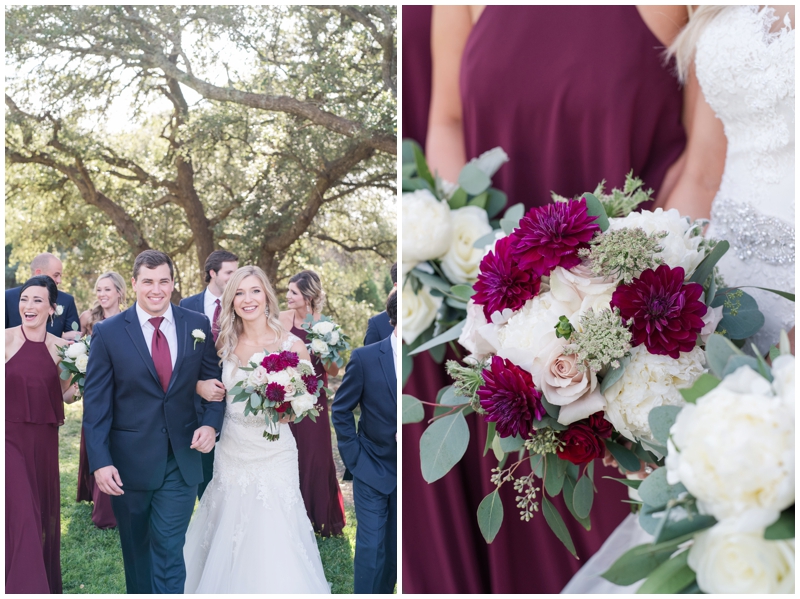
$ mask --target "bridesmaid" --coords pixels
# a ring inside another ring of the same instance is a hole
[[[588,6],[435,6],[432,19],[432,96],[426,144],[427,156],[432,169],[453,182],[466,160],[500,145],[512,159],[495,175],[494,184],[508,194],[510,204],[521,202],[528,208],[549,203],[551,190],[569,197],[593,189],[601,179],[618,188],[631,167],[661,199],[666,197],[682,169],[685,135],[682,123],[682,95],[677,81],[662,63],[662,52],[686,19],[684,7]],[[539,516],[526,525],[514,521],[514,490],[508,485],[501,490],[509,520],[490,546],[485,544],[475,526],[475,511],[480,500],[494,488],[490,482],[491,460],[482,457],[486,427],[475,427],[464,461],[474,467],[462,470],[465,491],[446,505],[457,504],[469,514],[442,545],[430,540],[443,537],[422,526],[404,528],[404,546],[417,547],[417,552],[404,552],[404,592],[421,593],[430,592],[557,593],[582,563],[570,556]],[[595,552],[626,514],[624,486],[601,478],[616,471],[604,471],[596,464],[595,483],[599,490],[589,533],[567,513],[562,501],[555,501],[569,527],[581,561]],[[412,523],[430,501],[416,502],[416,492],[427,499],[427,492],[416,485],[409,487],[404,474],[405,516]],[[423,394],[447,377],[426,377],[416,366],[405,389]],[[456,564],[447,556],[456,547],[462,560]],[[464,557],[463,546],[473,550]]]
[[[63,401],[72,402],[74,388],[60,378],[57,348],[69,342],[46,332],[48,319],[52,318],[56,310],[58,291],[54,281],[46,275],[39,275],[28,280],[20,289],[19,310],[22,324],[5,331],[6,394],[5,451],[6,572],[5,593],[62,593],[62,581],[60,559],[60,490],[58,456],[58,427],[64,423]]]
[[[316,533],[324,537],[342,534],[345,523],[344,500],[337,481],[332,449],[331,430],[327,396],[323,390],[319,397],[323,410],[314,422],[307,417],[298,424],[290,423],[298,448],[300,486],[309,518]],[[312,313],[314,322],[319,320],[325,297],[318,274],[309,270],[305,270],[290,278],[287,295],[287,310],[280,313],[280,320],[285,329],[305,341],[308,334],[300,326],[308,315]],[[324,368],[320,359],[312,354],[311,359],[317,376],[325,388],[328,383],[328,375],[337,376],[339,368],[334,364]]]
[[[83,312],[80,316],[81,330],[90,335],[95,324],[119,313],[125,303],[126,285],[123,277],[115,272],[107,272],[100,275],[95,284],[96,300],[92,308]],[[116,528],[117,524],[111,505],[110,496],[100,491],[95,484],[94,476],[89,471],[88,457],[86,452],[83,428],[81,434],[79,467],[77,497],[76,501],[92,501],[93,505],[91,518],[96,527],[100,529]]]

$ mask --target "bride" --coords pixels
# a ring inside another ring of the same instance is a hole
[[[756,286],[794,292],[795,273],[794,202],[794,102],[795,98],[794,63],[795,50],[794,7],[738,6],[705,6],[698,8],[669,50],[676,58],[681,78],[700,85],[689,135],[686,166],[665,208],[677,208],[681,214],[712,219],[706,235],[730,241],[731,246],[718,265],[727,286]],[[628,516],[601,548],[564,588],[563,593],[634,593],[642,581],[628,587],[619,587],[599,577],[624,551],[653,539],[639,525],[636,516]],[[770,293],[747,287],[765,317],[765,325],[751,340],[763,356],[778,341],[781,329],[789,331],[793,346],[794,303]]]
[[[184,552],[186,567],[185,593],[330,593],[312,527],[300,492],[297,447],[289,426],[281,421],[279,441],[269,441],[262,435],[266,425],[263,416],[243,415],[243,404],[231,404],[227,395],[224,427],[216,448],[214,475],[201,500],[187,531]],[[222,297],[221,326],[217,347],[223,367],[222,380],[228,391],[248,374],[238,368],[256,353],[294,351],[301,359],[310,360],[306,348],[298,338],[284,331],[278,319],[279,309],[275,294],[263,270],[255,266],[244,266],[233,274]]]

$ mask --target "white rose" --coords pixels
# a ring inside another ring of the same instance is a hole
[[[316,405],[317,399],[312,395],[305,393],[291,399],[291,404],[294,412],[298,416],[308,411]]]
[[[324,335],[333,331],[335,324],[329,321],[320,321],[313,325],[312,330],[315,334]]]
[[[653,440],[648,421],[650,410],[655,407],[664,405],[683,406],[685,402],[678,389],[690,387],[704,371],[705,356],[703,350],[698,347],[693,348],[691,352],[681,352],[677,361],[668,356],[650,354],[643,344],[631,349],[631,359],[621,378],[607,389],[604,394],[607,402],[606,418],[623,436],[632,441],[639,439]]]
[[[287,395],[292,396],[296,391],[295,385],[293,383],[290,374],[285,371],[281,371],[274,373],[269,374],[269,383],[278,383],[283,387]]]
[[[247,383],[250,386],[257,386],[266,384],[269,380],[269,376],[266,369],[260,365],[248,374]]]
[[[66,356],[70,358],[75,359],[82,355],[87,354],[87,349],[84,343],[80,342],[76,342],[69,346],[66,350]]]
[[[476,206],[465,206],[451,212],[453,233],[451,245],[441,262],[442,269],[449,280],[455,284],[471,284],[477,279],[480,263],[484,255],[483,250],[473,246],[475,242],[492,231],[486,211]]]
[[[558,420],[561,424],[567,425],[587,417],[605,408],[606,400],[599,391],[596,374],[589,369],[582,371],[578,369],[577,355],[563,355],[567,341],[562,338],[556,338],[549,343],[546,349],[533,361],[532,376],[534,383],[544,394],[550,403],[561,407]]]
[[[311,341],[311,348],[312,352],[318,355],[324,355],[328,353],[329,349],[328,345],[322,339],[316,338]]]
[[[80,373],[85,373],[88,363],[88,355],[82,354],[75,359],[75,365]]]
[[[666,462],[668,480],[672,485],[680,481],[697,500],[700,510],[720,520],[738,516],[753,509],[762,510],[774,521],[782,510],[794,503],[795,470],[794,437],[794,419],[790,410],[780,398],[772,396],[769,383],[747,366],[742,366],[709,393],[683,408],[671,429]]]
[[[408,344],[412,343],[434,322],[437,312],[443,301],[443,297],[433,297],[428,286],[424,286],[415,294],[412,289],[411,285],[408,281],[403,287],[402,296],[402,339]]]
[[[616,281],[595,275],[588,266],[581,264],[567,270],[561,267],[554,268],[550,275],[550,290],[555,298],[574,307],[576,312],[584,313],[591,308],[596,312],[609,308],[611,298],[617,286]]]
[[[707,342],[709,337],[715,332],[717,327],[723,316],[723,306],[716,307],[708,307],[706,313],[702,318],[704,326],[701,330],[699,335],[703,343]]]
[[[485,358],[490,354],[496,352],[496,347],[487,340],[496,337],[496,332],[501,326],[493,323],[488,323],[485,317],[482,306],[470,299],[466,308],[467,315],[464,328],[458,340],[459,344],[470,352],[476,360],[481,360]]]
[[[633,212],[623,218],[610,218],[609,230],[614,230],[639,227],[649,234],[660,231],[668,232],[667,236],[657,242],[664,249],[654,255],[663,259],[664,263],[673,268],[680,266],[684,268],[686,279],[690,276],[705,256],[704,252],[698,249],[703,237],[698,235],[692,236],[692,226],[688,219],[680,216],[679,212],[675,209],[664,211],[661,207],[652,212],[644,210],[640,212]]]
[[[450,209],[447,203],[440,201],[428,190],[419,190],[412,193],[403,193],[402,198],[402,224],[403,234],[402,245],[403,263],[410,262],[416,263],[441,257],[447,252],[451,244],[452,236],[452,229]]]
[[[334,345],[338,344],[339,340],[339,332],[334,330],[330,332],[329,337],[329,344]]]
[[[738,519],[726,520],[697,535],[689,551],[688,564],[696,573],[698,586],[705,593],[739,594],[743,593],[752,594],[795,593],[795,539],[771,541],[763,539],[763,527],[758,527],[757,518],[749,522]]]

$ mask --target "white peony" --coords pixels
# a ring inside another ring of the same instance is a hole
[[[266,369],[262,366],[259,366],[249,373],[247,379],[247,385],[255,387],[257,386],[266,384],[269,380],[269,376]]]
[[[793,413],[780,398],[773,396],[769,383],[747,366],[742,366],[714,389],[681,411],[671,429],[666,462],[668,480],[672,485],[680,481],[698,501],[698,508],[720,520],[738,516],[752,510],[761,510],[769,516],[768,524],[777,519],[780,511],[794,503],[795,470]]]
[[[607,402],[606,418],[623,436],[632,441],[639,439],[653,441],[648,419],[650,410],[655,407],[665,405],[683,406],[685,402],[678,389],[690,387],[704,371],[705,356],[703,350],[697,347],[688,352],[681,352],[677,360],[665,355],[650,354],[643,344],[631,349],[631,359],[621,378],[607,389],[604,394]]]
[[[447,203],[440,201],[428,190],[419,190],[412,193],[403,193],[402,198],[402,257],[405,269],[405,263],[417,263],[442,257],[450,247],[453,235],[450,209]]]
[[[88,355],[82,354],[75,359],[75,365],[80,373],[85,373],[88,363]]]
[[[324,335],[333,331],[335,324],[329,321],[319,321],[312,326],[312,331],[317,334]]]
[[[329,337],[329,344],[334,345],[338,344],[339,340],[339,332],[335,330],[330,332]]]
[[[415,294],[412,289],[411,285],[408,281],[403,287],[402,296],[402,314],[401,318],[402,328],[402,337],[406,344],[411,344],[434,322],[437,312],[443,301],[443,297],[435,297],[430,294],[430,287],[424,286]]]
[[[311,341],[311,348],[312,352],[318,355],[326,355],[329,351],[329,346],[322,339],[316,338]]]
[[[698,248],[703,238],[698,235],[692,236],[691,231],[693,227],[687,218],[681,217],[679,212],[675,209],[664,211],[661,207],[652,212],[644,210],[640,212],[633,212],[623,218],[610,218],[609,230],[614,230],[639,227],[649,234],[663,230],[669,234],[658,242],[663,249],[655,255],[661,258],[671,269],[679,266],[684,268],[686,279],[691,275],[705,256],[705,252]]]
[[[316,405],[317,399],[311,394],[306,393],[290,399],[294,413],[298,416],[310,410]]]
[[[87,349],[84,343],[79,341],[74,343],[67,348],[65,353],[67,358],[75,359],[82,355],[87,354]]]
[[[609,308],[611,298],[617,286],[616,281],[595,275],[588,266],[581,264],[567,270],[561,267],[556,267],[551,271],[549,280],[550,290],[554,297],[560,301],[572,306],[575,312],[583,313],[591,309],[597,312]]]
[[[442,259],[441,264],[444,273],[453,284],[471,284],[476,280],[479,273],[479,266],[484,254],[482,249],[474,247],[475,242],[492,231],[486,211],[476,206],[465,206],[451,212],[453,233],[452,244]]]
[[[490,354],[495,352],[496,348],[486,339],[496,337],[496,332],[501,325],[487,322],[483,310],[483,306],[476,304],[471,298],[468,302],[466,311],[467,315],[465,325],[458,340],[459,344],[470,352],[476,360],[481,360],[485,358]]]
[[[795,539],[769,541],[763,538],[764,522],[754,513],[741,518],[726,520],[697,535],[689,551],[688,564],[696,573],[698,586],[705,593],[739,594],[743,593],[752,594],[795,593]]]
[[[287,395],[292,396],[296,391],[291,375],[287,372],[285,370],[269,374],[269,383],[278,383],[283,387]]]

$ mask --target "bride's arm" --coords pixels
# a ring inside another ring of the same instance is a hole
[[[432,13],[432,38],[431,43],[432,65],[432,82],[431,101],[426,148],[426,157],[432,171],[450,181],[455,182],[461,169],[466,163],[462,124],[462,110],[459,83],[460,64],[463,50],[472,27],[472,19],[468,6],[434,6]]]

